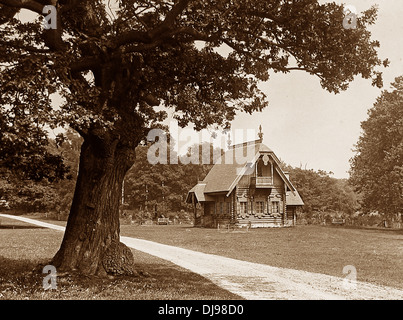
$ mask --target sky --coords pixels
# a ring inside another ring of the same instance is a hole
[[[268,96],[269,106],[262,112],[251,115],[239,114],[232,123],[233,128],[258,128],[260,124],[264,133],[263,142],[273,150],[280,159],[293,166],[309,169],[330,171],[334,173],[334,178],[348,178],[349,161],[354,155],[353,149],[361,133],[361,122],[367,119],[367,113],[383,90],[389,90],[391,84],[397,76],[403,75],[403,0],[350,0],[334,2],[354,6],[359,13],[377,4],[379,9],[377,23],[370,27],[373,38],[380,41],[379,56],[381,60],[388,58],[391,62],[389,67],[382,70],[384,75],[384,88],[380,89],[372,87],[370,79],[366,80],[359,78],[352,82],[348,90],[336,95],[326,91],[320,86],[319,79],[300,71],[286,75],[278,74],[273,74],[268,82],[261,84],[261,88]]]
[[[264,133],[263,142],[274,151],[277,156],[286,163],[295,167],[333,172],[335,178],[348,178],[349,161],[354,155],[353,149],[361,133],[360,123],[367,119],[367,113],[383,90],[390,90],[390,84],[398,76],[403,75],[403,11],[403,0],[350,0],[346,1],[332,0],[337,3],[342,3],[361,12],[374,5],[378,5],[378,19],[375,25],[371,26],[372,38],[380,41],[379,56],[381,60],[388,58],[391,66],[383,70],[384,88],[380,89],[372,86],[370,80],[358,78],[351,83],[349,89],[336,95],[325,90],[320,86],[319,79],[306,73],[299,71],[287,74],[272,74],[268,82],[261,83],[260,87],[267,95],[269,102],[269,106],[261,112],[250,115],[243,113],[238,114],[232,124],[232,130],[243,130],[249,141],[251,136],[246,130],[255,130],[257,139],[257,134],[260,124]],[[199,133],[198,140],[204,140]],[[323,3],[329,0],[318,0]]]

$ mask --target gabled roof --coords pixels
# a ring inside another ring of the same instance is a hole
[[[192,199],[191,197],[193,192],[194,194],[197,202],[201,202],[212,201],[214,200],[211,196],[207,195],[205,195],[204,191],[206,184],[202,182],[200,182],[196,185],[188,192],[186,200],[187,203],[192,203]]]
[[[203,181],[207,185],[204,192],[208,193],[227,192],[230,190],[231,186],[237,177],[242,175],[242,171],[245,171],[250,165],[254,163],[256,155],[259,150],[260,145],[254,141],[255,142],[231,146],[221,157],[209,172]]]
[[[296,191],[293,193],[289,191],[286,194],[286,205],[289,206],[303,206],[304,204],[304,203],[298,192],[299,191]]]
[[[288,178],[280,168],[280,162],[279,160],[272,150],[262,143],[261,139],[250,142],[231,146],[213,167],[203,181],[205,184],[204,193],[215,193],[224,192],[230,194],[244,174],[248,174],[248,172],[262,154],[269,154],[271,157],[277,165],[276,170],[287,186],[292,192],[296,191],[295,187],[291,183]]]

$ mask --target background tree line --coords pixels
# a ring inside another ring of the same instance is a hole
[[[82,142],[82,138],[70,130],[67,130],[62,139],[60,135],[54,139],[48,139],[49,144],[46,149],[51,154],[59,156],[63,161],[65,167],[66,173],[65,179],[49,179],[37,181],[33,178],[29,178],[24,174],[20,174],[20,171],[14,171],[4,167],[0,160],[0,199],[6,200],[12,213],[21,214],[38,213],[44,213],[48,216],[55,218],[64,220],[67,218],[73,196],[76,179],[77,175],[80,150]]]
[[[309,223],[321,223],[334,216],[345,217],[352,224],[379,224],[385,221],[400,223],[403,209],[403,77],[398,77],[392,85],[392,91],[384,91],[373,106],[368,112],[368,119],[362,122],[363,132],[356,145],[356,154],[351,160],[350,180],[333,178],[332,173],[321,170],[307,170],[282,163],[283,169],[290,173],[290,179],[299,192],[305,204],[302,210],[302,218]],[[195,145],[189,149],[187,155],[179,155],[178,164],[150,164],[147,158],[148,145],[143,144],[136,147],[136,161],[125,177],[123,190],[121,211],[131,215],[135,219],[151,219],[158,215],[189,221],[192,217],[190,205],[185,202],[187,193],[199,180],[203,180],[213,165],[213,148],[210,144],[210,161],[203,161],[203,145]],[[37,182],[34,175],[21,174],[19,170],[14,171],[0,162],[0,200],[6,200],[11,210],[16,213],[43,212],[59,219],[66,219],[73,196],[76,179],[82,138],[69,129],[65,134],[49,140],[46,152],[56,159],[62,158],[64,162],[63,170],[67,172],[66,179],[57,179],[52,171],[47,172],[46,166],[41,169],[50,178]],[[191,163],[186,165],[185,157],[195,159],[196,152],[200,164]],[[174,152],[172,146],[168,152]],[[176,142],[170,141],[171,146]]]
[[[323,170],[304,169],[287,165],[284,170],[289,172],[291,181],[297,189],[305,204],[302,211],[309,214],[319,213],[341,216],[349,216],[358,211],[360,207],[359,202],[359,196],[354,190],[347,179],[339,179],[332,177],[333,172],[327,172]]]
[[[141,145],[136,148],[136,162],[126,175],[122,192],[122,211],[138,220],[153,219],[156,215],[190,221],[192,214],[192,207],[185,202],[188,191],[200,180],[203,180],[211,168],[213,164],[202,164],[203,150],[203,145],[195,145],[188,150],[188,154],[179,156],[178,164],[150,164],[147,158],[148,145]],[[48,180],[39,182],[25,180],[18,176],[11,175],[9,171],[3,171],[2,177],[0,181],[0,198],[8,201],[13,212],[22,213],[42,212],[59,219],[66,219],[73,195],[77,172],[80,148],[83,139],[69,130],[64,141],[50,140],[51,151],[63,157],[69,170],[69,174],[67,179],[50,182]],[[348,216],[359,210],[358,196],[346,180],[333,178],[330,173],[320,170],[305,170],[284,164],[283,169],[289,172],[291,181],[296,187],[304,201],[305,205],[303,209],[304,216],[311,217],[317,213]],[[194,157],[193,153],[198,153],[199,164],[192,163],[184,164],[184,157]],[[213,155],[212,145],[210,145],[210,155]],[[173,152],[173,148],[169,148],[169,152]]]
[[[178,164],[150,164],[147,158],[147,154],[148,146],[142,145],[137,147],[136,152],[136,162],[132,168],[128,171],[124,181],[124,210],[138,218],[153,218],[162,216],[189,221],[193,217],[191,205],[186,203],[186,197],[188,192],[200,179],[202,181],[212,167],[212,164],[203,164],[202,157],[203,145],[195,145],[190,147],[186,155],[175,155],[178,159]],[[186,164],[185,157],[194,159],[199,158],[198,164],[193,162]],[[213,147],[209,144],[210,151],[211,159],[213,154]],[[168,158],[172,157],[170,153],[175,152],[170,146]],[[171,139],[170,143],[171,147],[174,142]],[[204,161],[209,163],[213,163],[212,158],[211,161]]]

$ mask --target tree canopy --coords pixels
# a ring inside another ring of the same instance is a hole
[[[228,127],[238,111],[253,113],[267,107],[268,97],[259,89],[258,82],[269,80],[271,72],[303,71],[317,77],[324,89],[336,93],[347,88],[349,83],[357,76],[372,80],[373,85],[382,86],[382,77],[378,67],[388,64],[387,60],[382,62],[377,55],[378,41],[372,40],[368,27],[376,20],[376,7],[370,8],[359,15],[354,28],[344,28],[346,16],[342,5],[331,3],[320,4],[317,0],[174,0],[170,1],[152,0],[0,0],[0,163],[10,169],[29,173],[34,179],[63,177],[65,173],[62,163],[47,148],[47,131],[62,126],[70,126],[82,136],[79,172],[66,230],[61,247],[52,262],[58,268],[96,274],[132,272],[127,248],[119,241],[119,208],[123,178],[135,161],[135,149],[151,129],[160,125],[170,111],[181,127],[192,123],[197,130],[211,126]],[[17,14],[22,8],[39,15],[34,21],[24,22]],[[48,14],[45,5],[55,6],[56,15],[48,26]],[[27,165],[17,168],[13,159],[35,159],[20,162]]]
[[[390,217],[403,212],[403,93],[403,77],[398,77],[392,85],[392,91],[383,91],[374,105],[368,112],[368,118],[361,123],[362,133],[355,147],[356,155],[351,160],[351,181],[363,197],[362,204],[365,212],[378,211]]]
[[[39,141],[45,124],[52,126],[69,125],[84,135],[96,127],[115,126],[135,140],[151,126],[165,117],[166,113],[152,107],[159,104],[175,111],[175,116],[183,126],[193,122],[198,129],[211,125],[228,125],[238,111],[252,112],[262,110],[267,104],[267,99],[257,86],[258,82],[269,80],[269,70],[286,73],[295,70],[305,71],[318,77],[323,87],[332,92],[344,90],[356,75],[373,79],[375,85],[382,85],[380,73],[373,68],[382,64],[375,52],[380,43],[371,39],[366,27],[375,21],[377,9],[371,8],[358,16],[357,29],[343,29],[344,7],[332,3],[320,4],[315,0],[287,1],[192,1],[188,0],[170,1],[145,1],[123,0],[114,2],[115,9],[110,9],[106,1],[1,0],[0,54],[1,72],[0,83],[2,90],[0,98],[3,132],[19,127],[31,126],[28,131],[37,134],[31,141]],[[57,28],[45,30],[39,20],[23,24],[15,15],[20,9],[27,9],[42,15],[44,4],[57,4]],[[63,97],[63,103],[55,108],[52,103],[56,94]],[[20,128],[13,141],[29,134]],[[218,50],[223,47],[230,48],[227,56],[219,55]]]
[[[7,201],[13,213],[23,213],[42,212],[53,216],[59,219],[67,217],[73,197],[74,186],[76,181],[80,149],[82,138],[71,130],[65,132],[65,140],[57,142],[55,139],[49,139],[47,149],[48,152],[58,159],[63,159],[63,165],[66,171],[64,174],[65,179],[43,179],[40,181],[29,179],[27,173],[13,170],[8,170],[0,165],[0,199]],[[40,176],[34,168],[31,172],[35,174],[35,178]]]
[[[358,198],[353,189],[345,179],[338,179],[331,177],[331,173],[320,170],[316,171],[311,169],[307,170],[286,166],[285,170],[289,172],[290,178],[291,181],[298,191],[304,202],[303,212],[308,213],[314,213],[335,214],[349,216],[359,210]]]
[[[179,155],[179,159],[177,164],[150,164],[147,158],[148,145],[137,147],[137,153],[136,162],[128,172],[125,178],[125,200],[129,209],[144,210],[147,205],[147,210],[153,213],[156,205],[158,215],[164,214],[165,215],[183,210],[191,210],[191,207],[185,202],[187,194],[191,188],[205,177],[214,164],[212,159],[213,151],[213,147],[210,143],[206,142],[202,145],[196,144],[190,147],[187,155]],[[209,147],[211,160],[208,164],[203,164],[203,148]],[[191,155],[193,159],[198,159],[197,163],[191,163],[185,164],[184,157]],[[175,142],[170,138],[170,145]],[[172,147],[170,147],[170,152],[174,152]],[[217,152],[221,150],[216,149]]]

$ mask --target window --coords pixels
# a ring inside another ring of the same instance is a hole
[[[279,202],[277,201],[273,201],[272,204],[272,213],[279,213]]]
[[[256,204],[256,212],[259,213],[263,214],[264,212],[264,201],[257,201]]]

